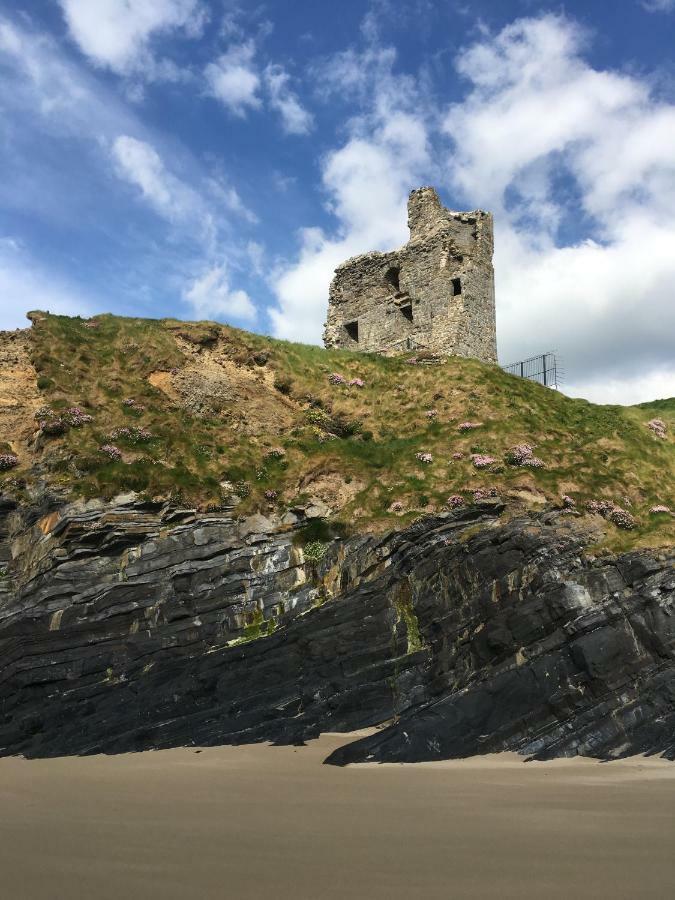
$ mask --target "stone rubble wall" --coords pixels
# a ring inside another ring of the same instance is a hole
[[[430,187],[411,192],[407,216],[412,238],[403,248],[387,253],[373,252],[347,260],[337,270],[330,288],[328,314],[323,340],[327,347],[382,353],[428,350],[436,353],[474,357],[487,362],[497,362],[496,342],[492,216],[484,211],[452,212],[442,207],[435,191]],[[358,323],[358,340],[350,330],[354,331],[353,323]]]

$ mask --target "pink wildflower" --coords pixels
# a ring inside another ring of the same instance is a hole
[[[475,454],[471,454],[471,459],[475,468],[481,469],[486,468],[490,466],[496,462],[495,458],[485,454]]]
[[[267,500],[271,502],[277,501],[278,493],[276,490],[266,490],[264,495]]]
[[[670,508],[662,504],[658,504],[650,508],[649,511],[650,514],[661,514],[665,513],[670,514],[671,512]]]
[[[452,459],[455,460],[459,460],[463,459],[463,453],[459,452],[456,452],[452,454]]]
[[[507,451],[505,455],[505,459],[508,464],[515,466],[540,468],[544,466],[543,461],[533,455],[533,447],[528,444],[519,444]]]
[[[19,461],[17,456],[13,454],[9,453],[0,454],[0,471],[8,470],[17,466]]]
[[[454,509],[464,506],[464,499],[459,495],[452,495],[447,499],[446,504],[449,508]]]
[[[113,461],[117,461],[121,460],[122,456],[120,449],[115,446],[111,444],[105,444],[100,447],[100,451],[109,457]]]
[[[472,422],[466,421],[458,424],[458,430],[461,432],[465,432],[482,426],[483,422]]]
[[[426,410],[425,415],[428,419],[433,420],[437,417],[438,413],[437,409],[433,408],[433,409]]]
[[[334,372],[328,376],[329,383],[336,385],[341,385],[346,384],[346,379],[338,373]]]
[[[64,418],[68,425],[76,428],[93,421],[93,416],[84,412],[84,410],[79,407],[72,407],[67,409]]]
[[[562,503],[564,508],[569,509],[576,507],[576,501],[571,497],[565,494],[561,498]]]
[[[666,439],[666,424],[659,418],[650,420],[647,424],[647,427],[658,437],[662,439]]]
[[[498,497],[498,490],[494,487],[489,488],[478,488],[473,491],[473,498],[475,502],[478,502],[486,499]]]
[[[636,519],[626,510],[620,507],[612,501],[606,500],[591,500],[586,505],[587,511],[600,515],[604,518],[612,522],[619,527],[626,530],[630,530],[636,526]]]
[[[349,381],[349,386],[353,387],[362,388],[365,386],[365,381],[359,378],[354,378]]]
[[[390,512],[397,513],[404,511],[404,506],[403,502],[399,500],[396,500],[391,503],[389,510]]]
[[[427,452],[419,452],[415,454],[417,460],[424,464],[429,464],[433,462],[433,457],[431,453]]]

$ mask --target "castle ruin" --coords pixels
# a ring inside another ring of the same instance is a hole
[[[434,188],[423,187],[411,192],[408,203],[409,242],[393,252],[372,252],[349,259],[337,268],[330,288],[327,320],[324,331],[325,347],[391,354],[398,352],[427,350],[434,353],[472,357],[488,362],[497,361],[494,287],[492,214],[482,211],[456,212],[443,208]]]

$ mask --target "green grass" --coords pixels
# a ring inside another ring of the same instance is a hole
[[[608,522],[609,541],[617,546],[666,543],[673,538],[672,518],[648,515],[649,507],[660,502],[673,508],[675,398],[631,407],[593,405],[505,373],[497,367],[452,357],[439,366],[409,366],[404,359],[326,350],[252,334],[222,325],[99,316],[97,328],[87,328],[81,319],[41,314],[31,331],[32,355],[44,403],[56,410],[79,404],[95,417],[93,423],[48,440],[41,449],[27,446],[20,451],[23,478],[38,461],[51,482],[81,497],[108,496],[131,489],[149,497],[173,497],[205,507],[223,502],[226,482],[250,485],[240,512],[271,509],[264,491],[277,491],[276,509],[283,510],[313,493],[312,481],[329,475],[352,487],[335,506],[335,520],[344,530],[391,526],[399,520],[388,511],[395,499],[404,505],[403,522],[426,510],[442,509],[448,495],[491,485],[512,496],[511,507],[526,504],[528,492],[557,505],[562,492],[572,495],[580,507],[591,498],[609,498],[622,505],[627,497],[640,526],[632,533],[621,533]],[[220,365],[233,383],[234,400],[206,413],[151,384],[161,372],[168,383],[205,361]],[[149,428],[153,440],[137,445],[113,440],[126,454],[123,462],[109,462],[99,449],[115,427]],[[502,456],[514,443],[531,443],[546,466],[540,470],[505,466]],[[498,459],[497,472],[477,472],[468,457],[474,446]],[[365,388],[331,385],[327,377],[333,371],[365,381]],[[668,424],[668,439],[659,441],[645,426],[655,416]],[[271,446],[282,446],[287,453],[282,463],[264,457]],[[461,435],[456,426],[465,419],[484,423],[480,428]],[[236,399],[246,385],[253,385],[256,403]],[[426,467],[415,459],[416,452],[432,452],[434,462]],[[145,408],[140,412],[122,403],[130,396]],[[425,409],[438,409],[436,421],[426,419]],[[456,451],[465,454],[460,461],[450,459]]]

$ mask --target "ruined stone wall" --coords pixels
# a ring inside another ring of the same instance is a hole
[[[388,353],[423,349],[475,358],[492,362],[497,359],[495,321],[494,278],[492,265],[493,239],[492,215],[483,211],[453,212],[443,208],[434,189],[427,187],[411,192],[408,205],[409,242],[401,249],[387,253],[373,252],[347,260],[337,270],[330,289],[328,315],[323,339],[327,347]]]

